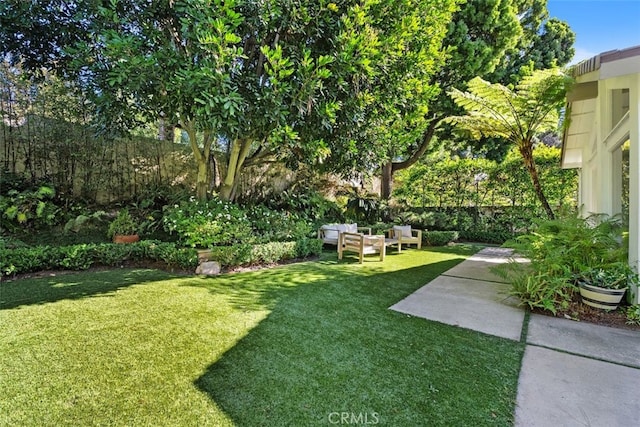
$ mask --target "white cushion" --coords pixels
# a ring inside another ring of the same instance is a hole
[[[399,234],[403,237],[412,237],[411,228],[410,224],[405,226],[393,226],[394,232],[394,234]]]
[[[336,226],[337,230],[341,232],[345,232],[347,231],[347,227],[346,224],[337,224]]]
[[[338,235],[339,233],[337,228],[339,224],[327,224],[320,227],[322,228],[320,229],[324,230],[324,238],[327,239],[332,240],[336,240],[338,239]]]
[[[358,232],[357,223],[352,223],[354,224],[345,224],[346,230],[344,231],[352,233],[356,233]]]

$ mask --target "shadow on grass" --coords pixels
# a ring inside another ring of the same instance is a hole
[[[362,424],[363,419],[389,425],[419,425],[510,424],[520,359],[522,350],[519,345],[495,338],[414,318],[392,311],[387,308],[459,262],[463,258],[453,258],[391,271],[369,264],[364,267],[324,258],[319,262],[288,267],[285,273],[275,270],[224,278],[207,286],[211,292],[228,291],[237,306],[252,308],[270,307],[270,315],[208,369],[194,384],[204,392],[238,425],[297,425],[334,424],[336,414],[347,413]],[[447,248],[434,252],[457,253]]]
[[[47,303],[68,299],[77,299],[108,294],[135,284],[167,279],[174,276],[162,271],[145,269],[114,269],[110,270],[64,274],[41,278],[33,278],[0,282],[0,309],[10,309],[22,306]]]
[[[299,263],[251,272],[237,273],[210,278],[196,278],[182,282],[182,286],[193,286],[206,288],[211,292],[225,294],[238,309],[271,309],[290,293],[299,292],[302,287],[310,295],[321,294],[331,288],[333,295],[341,295],[346,292],[345,298],[350,297],[353,287],[358,292],[356,296],[364,297],[358,290],[360,286],[369,286],[376,289],[376,296],[383,299],[386,294],[385,304],[392,305],[398,295],[406,296],[415,290],[417,285],[423,285],[463,260],[467,256],[475,252],[478,248],[466,247],[429,249],[431,251],[461,256],[436,264],[428,264],[398,269],[392,272],[385,272],[385,266],[404,261],[403,254],[392,253],[381,263],[377,257],[366,257],[363,264],[358,264],[357,257],[346,257],[339,261],[335,253],[325,251],[318,260]]]

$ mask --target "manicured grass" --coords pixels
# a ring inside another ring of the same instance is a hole
[[[397,426],[438,425],[511,425],[518,374],[523,347],[517,343],[396,313],[387,308],[469,255],[474,249],[459,247],[393,253],[382,264],[371,256],[360,266],[353,256],[338,262],[334,253],[324,253],[320,260],[216,278],[179,277],[153,270],[112,270],[0,283],[0,425],[194,425],[284,426],[333,425],[345,415],[350,422]]]

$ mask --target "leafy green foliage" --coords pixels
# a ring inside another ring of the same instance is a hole
[[[441,89],[440,93],[429,102],[426,130],[413,141],[394,138],[384,141],[388,150],[387,164],[383,167],[382,192],[384,198],[391,196],[391,187],[395,172],[405,169],[418,161],[434,143],[446,143],[449,148],[459,147],[465,150],[474,144],[454,137],[450,127],[440,121],[444,118],[462,113],[447,95],[451,88],[465,90],[467,82],[475,77],[481,77],[493,82],[515,83],[534,70],[566,65],[573,54],[572,44],[575,38],[566,23],[553,19],[549,20],[545,0],[505,1],[483,0],[470,0],[463,3],[452,18],[443,44],[449,53],[442,68],[436,75],[435,80]],[[479,140],[480,148],[473,151],[489,151],[489,157],[496,158],[496,152],[503,153],[504,142],[495,138]]]
[[[626,308],[626,310],[627,324],[640,325],[640,304],[635,304],[637,305],[630,306]]]
[[[521,275],[512,281],[512,285],[511,294],[517,296],[522,304],[527,306],[531,309],[542,309],[556,314],[557,310],[561,308],[566,310],[576,289],[568,282],[566,277],[553,275],[554,274],[538,270],[529,274]],[[520,266],[514,266],[514,268],[523,268]]]
[[[211,251],[211,259],[219,262],[222,266],[231,267],[249,265],[272,264],[281,261],[298,258],[306,258],[312,256],[318,256],[322,251],[322,241],[318,239],[313,239],[304,237],[294,241],[261,243],[253,245],[247,244],[240,244],[224,247],[213,247]]]
[[[397,175],[397,183],[394,196],[401,204],[419,208],[432,207],[450,208],[454,207],[517,206],[525,206],[530,210],[540,211],[541,207],[536,195],[529,176],[526,171],[523,158],[513,147],[502,162],[498,163],[480,158],[461,158],[445,153],[434,153],[419,163]],[[542,187],[551,205],[561,208],[574,207],[577,189],[577,173],[573,170],[560,169],[560,152],[558,148],[537,145],[533,150],[533,156],[540,178]]]
[[[509,49],[490,77],[490,81],[498,81],[504,84],[515,84],[523,76],[535,70],[545,69],[557,66],[565,66],[570,62],[575,53],[575,35],[567,23],[549,16],[546,5],[546,0],[526,0],[514,2],[519,17],[522,34],[518,39],[516,45]]]
[[[637,287],[638,281],[638,276],[627,263],[621,262],[615,262],[610,264],[606,264],[602,266],[593,268],[580,272],[574,276],[575,284],[580,285],[585,284],[607,289],[626,289],[633,282]]]
[[[269,264],[277,262],[277,261],[291,259],[297,257],[297,246],[296,242],[271,242],[254,246],[251,252],[250,263],[255,264]]]
[[[253,230],[254,235],[259,236],[257,239],[263,242],[282,241],[290,241],[302,238],[307,237],[312,233],[313,229],[309,221],[296,212],[279,211],[273,210],[261,205],[257,205],[247,209],[247,216]]]
[[[440,45],[458,1],[454,0],[361,2],[351,0],[339,3],[284,1],[252,2],[187,0],[149,3],[145,0],[125,0],[67,5],[55,0],[43,7],[28,7],[11,0],[0,12],[8,27],[0,29],[0,40],[6,40],[5,51],[27,56],[29,67],[37,57],[41,66],[55,65],[84,85],[91,96],[103,130],[130,130],[143,121],[155,121],[161,117],[168,123],[179,124],[186,133],[198,168],[196,182],[198,199],[205,198],[212,178],[207,166],[211,156],[215,156],[222,176],[219,194],[224,200],[234,199],[234,187],[245,166],[278,158],[292,165],[301,162],[315,164],[332,154],[344,167],[362,164],[357,159],[372,160],[378,153],[373,143],[385,129],[405,129],[405,133],[419,133],[425,112],[425,101],[436,94],[436,84],[430,81],[446,54]],[[30,22],[52,22],[52,27],[64,31],[65,37],[31,29]],[[43,49],[33,49],[35,42]]]
[[[459,236],[458,231],[423,231],[422,235],[425,243],[429,246],[444,246],[448,244],[457,240]]]
[[[458,230],[463,240],[491,243],[502,243],[506,240],[527,231],[531,226],[533,219],[541,217],[544,213],[525,168],[523,158],[513,147],[501,163],[481,159],[452,157],[445,153],[434,153],[421,162],[397,174],[397,185],[394,196],[400,206],[404,206],[405,212],[400,212],[402,223],[412,224],[418,228],[436,230]],[[539,145],[532,151],[543,189],[550,204],[560,212],[574,210],[578,184],[576,170],[565,170],[560,168],[560,149]]]
[[[92,226],[97,223],[101,222],[106,214],[103,210],[99,210],[92,213],[82,214],[68,220],[64,227],[64,232],[71,232],[78,233],[81,229]]]
[[[108,228],[107,235],[109,238],[113,238],[116,235],[130,235],[137,234],[139,226],[137,222],[133,218],[127,209],[121,209],[118,213],[115,219],[110,223]]]
[[[536,136],[545,132],[557,129],[560,108],[564,105],[566,92],[572,83],[572,78],[557,69],[537,71],[521,80],[514,90],[500,84],[492,84],[479,77],[472,79],[468,85],[468,91],[464,92],[454,88],[449,93],[456,104],[465,110],[468,115],[448,117],[446,121],[469,133],[473,138],[492,137],[501,138],[510,142],[518,148],[531,179],[535,193],[549,218],[554,219],[554,213],[543,191],[533,155],[533,148],[536,141]]]
[[[197,200],[193,199],[165,208],[163,219],[165,230],[171,233],[176,233],[181,243],[188,246],[207,248],[214,246],[228,246],[240,243],[250,243],[254,240],[251,225],[244,211],[235,204],[217,199],[206,201]]]
[[[370,224],[385,218],[385,209],[386,205],[381,201],[380,197],[374,194],[364,192],[357,189],[351,189],[347,194],[348,199],[347,199],[345,215],[348,218],[356,222],[366,224]]]
[[[5,194],[0,195],[0,227],[14,230],[20,228],[30,228],[35,229],[55,224],[60,210],[53,201],[55,194],[55,190],[49,186],[43,185],[33,189],[27,189],[20,191],[13,189],[8,190]]]
[[[631,274],[627,259],[627,248],[622,238],[622,224],[619,217],[610,217],[600,214],[582,218],[574,216],[553,220],[538,220],[534,231],[529,234],[520,236],[508,245],[532,262],[526,269],[521,263],[514,263],[496,271],[506,277],[510,276],[513,284],[512,293],[520,298],[523,304],[555,312],[559,308],[566,308],[577,287],[577,282],[598,276],[601,271],[622,271],[625,278]]]
[[[18,274],[44,270],[59,269],[84,270],[96,265],[102,265],[115,266],[127,261],[163,261],[169,266],[184,269],[196,268],[198,262],[197,253],[194,249],[182,248],[173,243],[160,242],[147,240],[125,245],[121,244],[102,243],[98,244],[82,244],[56,247],[48,246],[23,247],[12,249],[0,246],[0,273],[4,275]]]
[[[459,239],[464,241],[494,244],[502,244],[516,236],[512,232],[505,230],[475,230],[463,230],[459,232]]]
[[[312,223],[321,223],[327,219],[341,221],[343,213],[340,206],[334,201],[329,200],[315,188],[322,188],[323,183],[318,182],[315,187],[307,187],[304,185],[296,185],[291,189],[276,192],[268,197],[259,199],[263,205],[273,210],[294,213]],[[253,208],[248,206],[247,210],[250,212]]]

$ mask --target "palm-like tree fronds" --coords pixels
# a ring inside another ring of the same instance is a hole
[[[499,137],[510,141],[517,146],[525,161],[538,197],[551,219],[554,216],[540,185],[532,155],[534,139],[537,134],[558,129],[559,112],[564,102],[567,90],[573,80],[558,69],[537,71],[523,78],[514,90],[500,84],[493,84],[477,77],[469,81],[466,93],[454,88],[449,94],[457,105],[466,111],[467,115],[450,117],[446,121],[469,133],[471,137],[478,139],[482,137]]]

